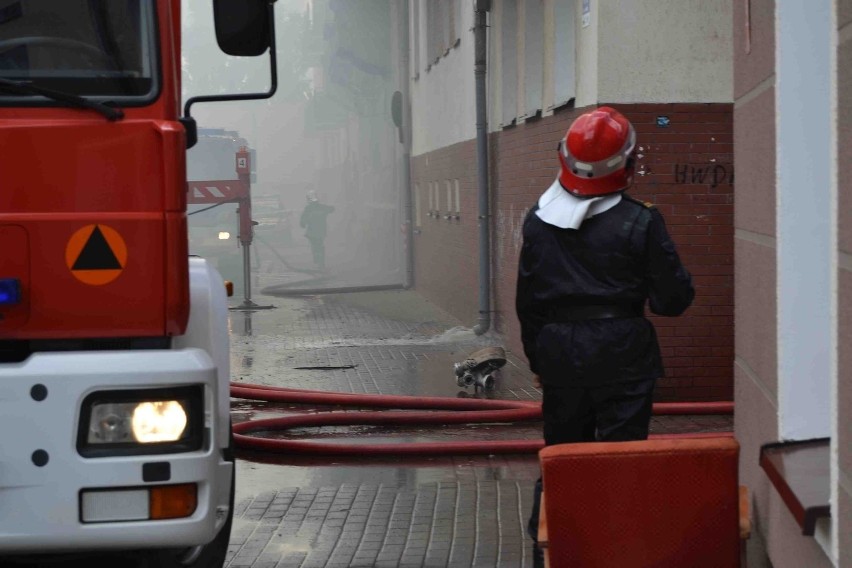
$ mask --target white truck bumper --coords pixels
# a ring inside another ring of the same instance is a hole
[[[0,364],[0,555],[98,550],[195,546],[212,540],[227,518],[233,463],[224,459],[223,450],[229,442],[222,439],[220,422],[230,419],[221,413],[217,368],[208,354],[200,349],[112,351],[34,354],[22,363]],[[162,389],[201,384],[203,388],[202,444],[199,450],[176,453],[90,457],[83,457],[78,450],[78,437],[82,403],[88,395],[100,391]],[[189,517],[167,520],[139,520],[140,496],[156,485],[197,484],[197,508]],[[168,480],[143,481],[143,464],[168,461]],[[87,507],[96,506],[95,516],[100,522],[83,522],[83,501]],[[121,491],[83,499],[83,493],[92,490]]]

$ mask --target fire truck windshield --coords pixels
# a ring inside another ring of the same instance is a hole
[[[0,78],[75,95],[120,101],[124,105],[140,104],[155,98],[158,92],[156,33],[153,0],[0,0]],[[18,92],[3,92],[0,105],[21,104],[11,98],[33,98],[32,94]],[[56,101],[42,99],[39,104],[50,104]]]

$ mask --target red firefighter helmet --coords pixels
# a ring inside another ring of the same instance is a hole
[[[562,187],[574,195],[581,197],[595,197],[619,192],[628,188],[632,182],[634,170],[634,155],[636,144],[636,134],[632,125],[621,113],[609,107],[600,107],[582,115],[575,120],[559,145],[559,156],[561,167],[559,178]]]

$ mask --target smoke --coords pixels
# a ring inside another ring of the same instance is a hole
[[[187,153],[190,180],[236,179],[222,168],[233,163],[225,143],[209,144],[209,137],[230,137],[236,147],[244,143],[253,151],[252,208],[257,238],[251,248],[252,288],[256,294],[262,288],[303,278],[306,271],[316,270],[327,287],[399,284],[404,279],[404,254],[402,202],[404,148],[391,118],[391,98],[405,77],[401,76],[392,2],[385,0],[340,1],[336,0],[293,0],[275,3],[279,83],[275,96],[269,100],[195,104],[191,109],[200,129],[201,142]],[[266,91],[270,85],[269,57],[245,58],[227,56],[217,48],[211,5],[183,0],[183,96]],[[190,251],[207,258],[241,291],[244,285],[235,205],[227,205],[190,216]],[[325,215],[305,211],[308,191],[316,192],[318,203],[330,207]]]

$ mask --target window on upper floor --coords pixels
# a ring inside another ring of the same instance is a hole
[[[459,26],[461,18],[461,0],[429,0],[425,2],[426,38],[426,54],[425,58],[427,70],[439,61],[441,57],[448,54],[450,49],[460,42]]]
[[[552,103],[546,108],[550,110],[565,105],[575,98],[576,92],[575,64],[576,50],[576,20],[577,4],[576,0],[554,0],[554,63],[551,68],[554,93]]]
[[[420,24],[421,20],[420,15],[420,10],[421,4],[420,0],[411,0],[410,7],[410,16],[411,28],[410,32],[411,62],[412,78],[416,80],[419,76],[420,71],[421,33]]]
[[[517,94],[518,74],[517,43],[518,0],[503,0],[500,4],[500,17],[501,21],[499,26],[500,40],[501,86],[500,84],[502,107],[501,126],[505,127],[514,124],[518,116],[517,109],[518,105]]]
[[[497,0],[492,11],[491,33],[500,35],[492,40],[499,47],[493,54],[500,66],[500,81],[494,85],[501,105],[500,126],[507,127],[521,121],[538,116],[545,111],[550,111],[571,101],[575,97],[576,16],[578,0]]]
[[[542,108],[542,101],[544,54],[543,50],[545,29],[544,24],[544,6],[545,0],[527,0],[523,2],[524,18],[524,31],[523,35],[524,55],[521,72],[524,84],[524,102],[519,117],[525,119],[540,115]]]

